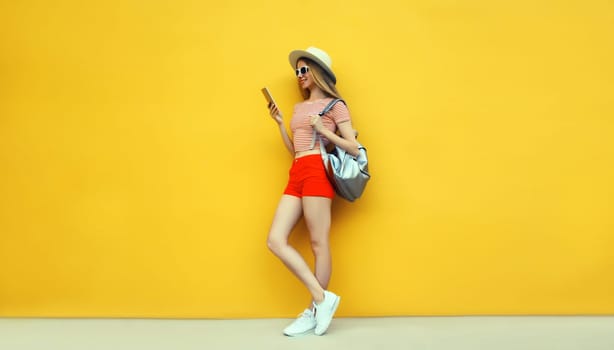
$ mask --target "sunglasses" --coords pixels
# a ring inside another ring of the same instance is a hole
[[[309,67],[307,66],[303,66],[295,70],[296,76],[302,75],[306,74],[309,70]]]

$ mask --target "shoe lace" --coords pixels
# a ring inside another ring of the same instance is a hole
[[[309,319],[313,317],[313,313],[308,311],[309,310],[306,310],[304,311],[298,315],[298,318],[301,319]]]

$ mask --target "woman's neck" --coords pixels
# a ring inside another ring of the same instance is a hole
[[[308,100],[311,101],[313,101],[323,99],[327,97],[325,93],[319,88],[315,87],[317,88],[312,89],[310,92]]]

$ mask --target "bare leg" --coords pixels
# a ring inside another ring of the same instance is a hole
[[[288,243],[288,238],[292,230],[303,213],[302,203],[300,198],[288,195],[283,195],[279,203],[270,229],[267,243],[269,248],[299,279],[308,289],[313,299],[318,302],[323,300],[323,296],[324,290],[301,255],[291,246]]]
[[[329,235],[331,223],[331,199],[324,197],[317,197],[304,197],[302,202],[305,219],[307,227],[310,233],[312,250],[315,258],[315,275],[321,287],[325,290],[327,290],[332,271],[332,261],[329,242]]]

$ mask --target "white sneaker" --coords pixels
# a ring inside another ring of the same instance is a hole
[[[314,303],[315,311],[315,318],[316,322],[315,333],[317,335],[321,335],[325,333],[329,326],[333,318],[335,312],[338,306],[340,301],[340,297],[333,293],[328,291],[324,291],[324,300],[318,304]]]
[[[283,333],[288,336],[296,336],[305,335],[311,332],[316,326],[316,320],[314,316],[314,312],[309,309],[305,309],[298,317],[297,319],[284,329]]]

